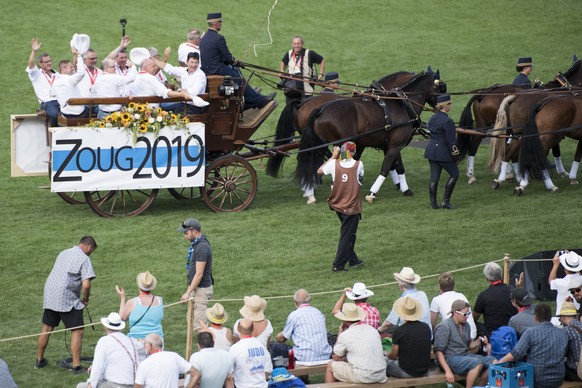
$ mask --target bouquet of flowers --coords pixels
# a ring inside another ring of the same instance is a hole
[[[156,137],[161,128],[168,126],[172,126],[178,128],[187,129],[186,125],[189,121],[188,117],[182,117],[176,114],[168,112],[160,108],[151,108],[148,103],[139,103],[131,102],[120,111],[114,112],[102,119],[92,120],[87,126],[102,128],[107,128],[118,127],[123,128],[132,133],[134,144],[137,140],[137,136],[141,133],[152,132]]]

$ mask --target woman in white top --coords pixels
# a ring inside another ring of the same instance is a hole
[[[253,321],[253,329],[252,336],[258,339],[266,348],[273,330],[271,323],[268,319],[265,319],[264,311],[267,304],[266,300],[262,299],[257,294],[252,296],[245,296],[244,301],[245,305],[239,310],[242,317],[246,318]],[[235,322],[233,330],[233,343],[239,342],[240,336],[237,330],[240,319]]]
[[[214,348],[221,349],[228,351],[230,349],[232,342],[232,330],[223,326],[223,325],[228,319],[228,315],[225,311],[223,306],[219,303],[216,303],[210,308],[206,310],[206,316],[211,325],[206,328],[213,334],[214,340]],[[204,325],[202,325],[202,326],[204,330]]]

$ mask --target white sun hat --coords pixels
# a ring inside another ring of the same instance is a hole
[[[84,55],[88,50],[90,47],[90,39],[89,35],[85,34],[79,34],[75,33],[72,38],[71,41],[71,47],[76,49],[80,55]]]
[[[138,66],[141,66],[141,63],[146,59],[150,58],[150,53],[147,48],[139,47],[135,47],[137,48],[133,48],[130,52],[129,55],[131,62],[132,62]]]
[[[209,105],[209,102],[208,102],[197,96],[192,96],[192,100],[194,105],[198,107],[205,107]]]

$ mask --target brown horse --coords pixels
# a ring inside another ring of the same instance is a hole
[[[366,147],[381,149],[384,153],[381,176],[386,177],[389,168],[400,154],[400,150],[410,142],[415,128],[421,122],[419,117],[426,102],[435,107],[437,94],[446,92],[446,84],[440,80],[439,73],[430,71],[418,74],[405,84],[398,88],[396,98],[379,101],[366,101],[359,99],[343,99],[333,100],[315,110],[311,115],[307,126],[302,134],[295,177],[302,187],[314,187],[317,183],[317,170],[324,161],[327,150],[326,143],[339,144],[348,140],[354,141],[359,149]],[[383,101],[385,108],[381,106]]]
[[[490,158],[488,166],[488,171],[492,172],[500,168],[500,172],[498,178],[492,181],[492,188],[497,189],[506,179],[508,170],[511,162],[518,182],[524,178],[520,175],[518,160],[520,143],[519,136],[528,120],[529,114],[533,106],[545,98],[560,94],[568,94],[573,87],[578,89],[582,83],[582,60],[578,60],[563,74],[572,86],[561,88],[557,88],[549,90],[544,90],[532,89],[520,91],[513,95],[506,97],[500,106],[495,126],[492,135],[518,135],[507,143],[506,138],[498,137],[493,137],[491,144]],[[514,192],[516,195],[520,195],[519,185]],[[556,190],[555,186],[547,188],[550,190]]]
[[[576,158],[570,176],[571,182],[576,183],[576,175],[582,153],[581,149],[582,133],[582,95],[565,94],[546,98],[537,103],[532,109],[527,122],[523,130],[523,135],[521,141],[519,164],[523,177],[516,194],[521,195],[528,183],[528,176],[538,179],[543,179],[547,189],[555,187],[552,182],[548,172],[547,155],[550,148],[556,146],[566,135],[578,141]]]
[[[282,112],[277,125],[275,141],[275,146],[290,143],[292,140],[292,135],[296,132],[301,133],[307,125],[310,114],[316,109],[333,100],[344,98],[362,98],[350,95],[350,96],[338,94],[322,94],[311,98],[301,103],[295,101],[287,105]],[[378,81],[374,81],[370,87],[365,92],[366,95],[383,95],[390,92],[393,88],[404,84],[414,77],[415,73],[401,71],[385,76]],[[406,184],[404,168],[400,154],[393,165],[394,175],[402,177],[402,183],[396,179],[392,179],[399,189],[407,196],[412,194]],[[267,175],[276,177],[283,163],[286,158],[282,155],[277,155],[269,159],[266,170]],[[358,149],[358,159],[364,149]]]

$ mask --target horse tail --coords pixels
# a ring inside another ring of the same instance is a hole
[[[299,184],[302,188],[311,188],[316,186],[319,181],[317,170],[323,163],[328,150],[327,146],[311,150],[312,147],[316,147],[324,144],[323,140],[317,135],[314,126],[316,120],[323,111],[324,106],[315,109],[310,115],[306,126],[302,133],[300,145],[300,150],[297,157],[298,161],[294,175],[294,181]]]
[[[506,129],[508,122],[508,111],[510,103],[518,96],[514,95],[510,95],[503,100],[498,110],[494,127],[491,133],[493,136],[491,143],[490,156],[489,162],[486,170],[490,173],[498,171],[501,163],[505,157],[505,152],[506,142],[504,138],[494,136],[504,134],[508,131]]]
[[[460,117],[459,126],[460,128],[469,129],[474,129],[474,122],[472,112],[472,106],[475,100],[480,96],[476,95],[470,98]],[[456,141],[460,154],[458,160],[461,161],[465,158],[468,152],[471,141],[472,135],[458,133]]]
[[[295,117],[296,111],[301,101],[292,100],[282,111],[276,127],[274,146],[284,145],[289,143],[292,141],[291,137],[297,130],[295,123]],[[273,177],[277,177],[280,170],[286,158],[284,155],[278,154],[268,160],[266,168],[266,174]]]
[[[519,161],[520,169],[522,173],[526,172],[535,179],[543,179],[543,170],[548,169],[547,160],[547,153],[544,149],[540,138],[536,120],[537,115],[543,106],[543,102],[535,105],[530,112],[526,125],[523,129],[523,133],[520,145],[520,154]]]

